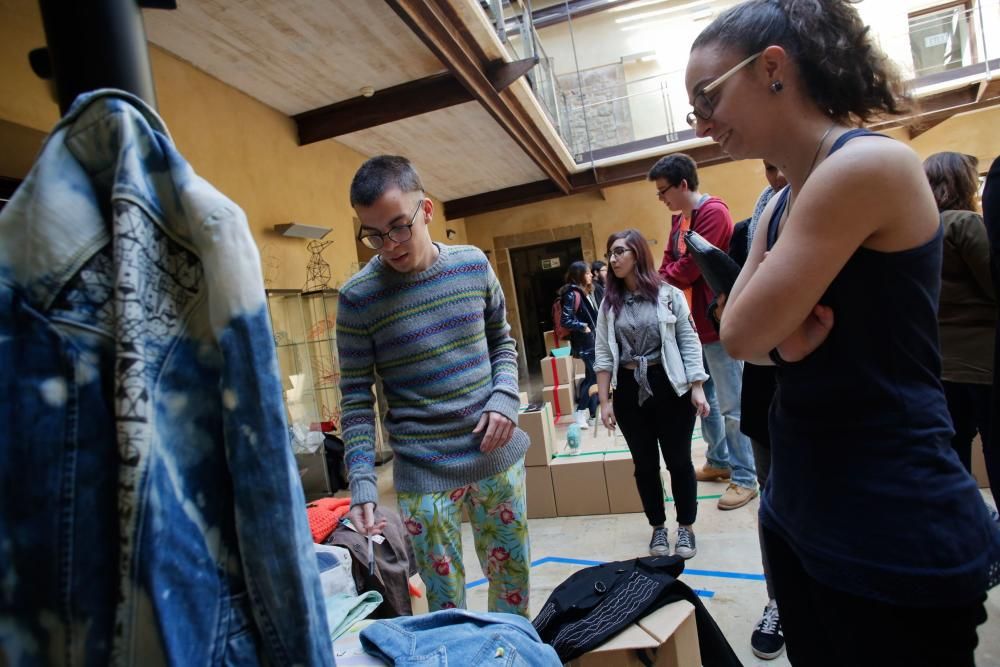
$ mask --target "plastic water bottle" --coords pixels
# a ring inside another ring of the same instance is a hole
[[[575,454],[579,451],[581,440],[580,428],[578,424],[574,423],[568,427],[567,434],[567,445],[571,454]]]

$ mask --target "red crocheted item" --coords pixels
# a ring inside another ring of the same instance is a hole
[[[322,543],[335,529],[342,517],[346,516],[350,508],[350,498],[321,498],[307,505],[306,512],[312,536],[315,543]]]

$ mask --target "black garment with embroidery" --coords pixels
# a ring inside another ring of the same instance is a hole
[[[676,579],[684,570],[684,560],[676,555],[611,562],[579,571],[555,588],[533,623],[543,641],[553,646],[561,659],[567,662],[593,649],[638,620],[670,603],[685,599],[694,605],[702,660],[704,667],[741,667],[741,663],[714,620],[691,588]]]

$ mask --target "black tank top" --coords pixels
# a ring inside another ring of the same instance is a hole
[[[986,590],[990,566],[1000,560],[1000,532],[990,520],[975,483],[950,446],[952,427],[941,383],[937,317],[943,235],[940,227],[932,239],[917,247],[892,254],[859,247],[833,281],[819,302],[833,308],[835,324],[827,340],[804,360],[779,367],[777,392],[771,406],[772,468],[761,510],[762,521],[791,543],[811,576],[835,589],[904,606],[963,604],[978,599]],[[780,195],[768,227],[768,249],[776,242],[779,222],[788,199],[788,187]],[[830,154],[857,136],[879,136],[866,130],[850,130],[836,140]]]

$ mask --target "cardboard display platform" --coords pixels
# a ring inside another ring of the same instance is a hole
[[[696,667],[702,664],[697,635],[697,630],[693,605],[686,601],[678,601],[662,608],[643,618],[603,644],[582,656],[567,663],[567,667]]]

